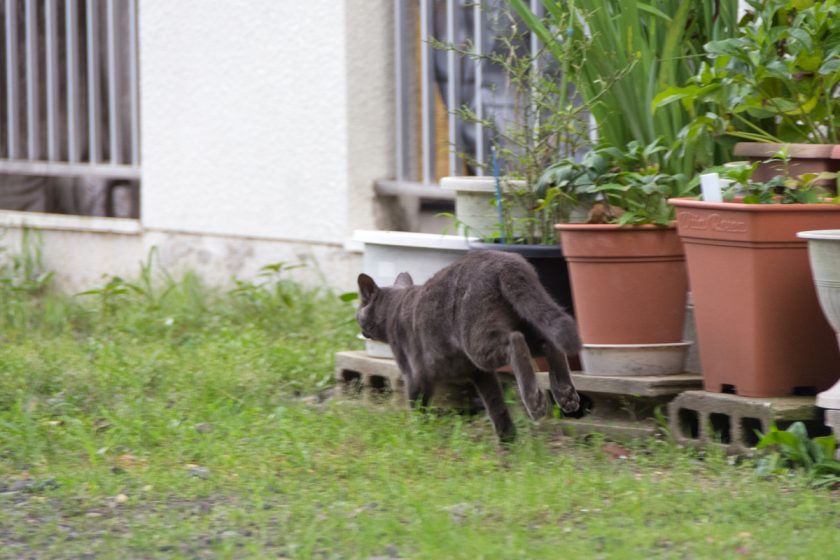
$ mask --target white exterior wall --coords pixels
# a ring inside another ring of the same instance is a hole
[[[145,227],[153,229],[339,243],[344,239],[348,190],[344,6],[334,0],[283,1],[271,0],[146,0],[139,2],[142,148],[142,219]]]
[[[225,284],[233,277],[250,278],[264,265],[282,261],[309,264],[294,274],[302,282],[327,284],[342,290],[354,289],[356,276],[361,269],[361,255],[343,249],[353,230],[374,228],[373,180],[393,175],[393,14],[391,0],[139,0],[139,44],[141,171],[141,219],[108,226],[109,219],[0,212],[0,226],[14,231],[24,224],[44,231],[44,265],[55,272],[58,286],[68,292],[89,288],[111,275],[133,276],[154,245],[161,264],[173,275],[190,268],[213,284]],[[3,243],[14,252],[16,243]]]

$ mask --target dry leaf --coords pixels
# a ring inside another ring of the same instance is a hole
[[[610,442],[604,444],[601,449],[604,453],[608,455],[611,459],[627,459],[630,455],[630,451],[615,443]]]

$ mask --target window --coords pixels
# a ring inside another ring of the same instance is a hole
[[[136,0],[0,0],[0,155],[0,209],[102,216],[138,217],[140,170]]]

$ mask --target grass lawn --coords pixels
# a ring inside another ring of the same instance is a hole
[[[333,352],[357,347],[352,305],[325,291],[307,291],[270,274],[262,284],[241,283],[233,293],[212,293],[190,277],[150,289],[148,268],[134,285],[117,280],[91,294],[69,298],[38,295],[37,282],[22,282],[19,271],[8,267],[0,287],[0,558],[659,558],[826,558],[840,553],[840,493],[812,487],[797,473],[766,479],[754,474],[754,464],[678,448],[664,438],[618,447],[598,438],[575,440],[560,436],[550,422],[535,427],[518,411],[519,439],[511,449],[499,450],[485,417],[429,416],[391,408],[369,409],[352,402],[311,397],[330,388]]]

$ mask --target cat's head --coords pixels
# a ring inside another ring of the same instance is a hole
[[[356,314],[357,320],[364,336],[370,339],[387,342],[386,321],[389,311],[388,304],[391,299],[390,295],[393,290],[400,289],[413,285],[412,277],[406,272],[398,274],[393,288],[380,288],[371,277],[364,273],[359,275],[358,280],[359,291],[361,302]]]

